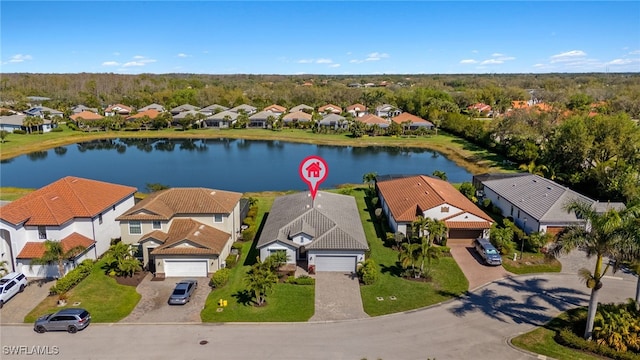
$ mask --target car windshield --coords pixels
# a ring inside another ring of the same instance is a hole
[[[186,290],[184,289],[176,289],[173,291],[173,295],[184,295],[186,292]]]
[[[487,249],[486,252],[487,254],[492,255],[497,255],[498,253],[496,249]]]

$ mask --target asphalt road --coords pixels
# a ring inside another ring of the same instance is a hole
[[[36,334],[30,325],[2,326],[0,336],[2,347],[1,359],[59,358],[64,359],[248,359],[367,359],[489,359],[533,359],[537,357],[512,348],[507,340],[542,324],[562,311],[587,303],[589,293],[575,274],[546,274],[506,278],[476,290],[465,297],[417,311],[357,320],[330,322],[237,324],[93,324],[77,334],[59,333]],[[605,278],[600,302],[621,301],[634,295],[636,282],[634,278]],[[39,346],[41,351],[47,350],[51,355],[33,356],[34,346]],[[25,347],[21,356],[9,355],[9,350],[17,351],[16,345]]]

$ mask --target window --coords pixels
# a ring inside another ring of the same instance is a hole
[[[117,210],[116,209],[116,205],[113,205],[112,208],[113,211]]]
[[[162,228],[161,223],[160,221],[153,221],[152,226],[153,229],[160,229]]]
[[[137,234],[142,234],[141,224],[140,221],[130,221],[129,224],[129,233],[132,234],[136,235]]]
[[[448,206],[444,206],[442,207],[441,208],[441,212],[444,213],[448,213],[450,208]]]
[[[98,220],[99,224],[102,224],[103,222],[103,218],[102,214],[99,214],[98,216]]]
[[[44,226],[38,226],[38,231],[39,239],[47,239],[46,227]]]
[[[219,223],[223,221],[223,218],[222,214],[214,214],[214,221],[215,223]]]

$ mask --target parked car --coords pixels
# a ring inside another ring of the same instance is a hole
[[[502,259],[500,254],[496,248],[492,245],[488,239],[483,238],[479,238],[474,240],[473,244],[475,249],[481,257],[486,264],[491,265],[502,265]]]
[[[80,308],[67,308],[54,313],[47,314],[37,319],[34,324],[34,330],[39,333],[43,333],[47,331],[67,331],[70,333],[74,333],[85,328],[90,324],[91,316],[87,310]]]
[[[0,308],[2,308],[5,303],[19,292],[23,292],[27,284],[27,279],[25,275],[21,273],[15,272],[11,272],[0,279]]]
[[[183,305],[190,301],[191,296],[197,287],[197,280],[184,280],[177,283],[168,301],[169,305]]]

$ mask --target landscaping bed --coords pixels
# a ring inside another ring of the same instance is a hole
[[[513,261],[513,255],[502,255],[502,264],[505,270],[518,275],[548,272],[560,272],[562,268],[561,263],[556,259],[548,256],[542,253],[528,253],[524,252],[520,260],[520,254],[517,254],[517,259]]]
[[[143,280],[147,275],[150,272],[146,271],[139,271],[130,276],[117,276],[113,277],[116,281],[118,284],[128,286],[137,287]]]

